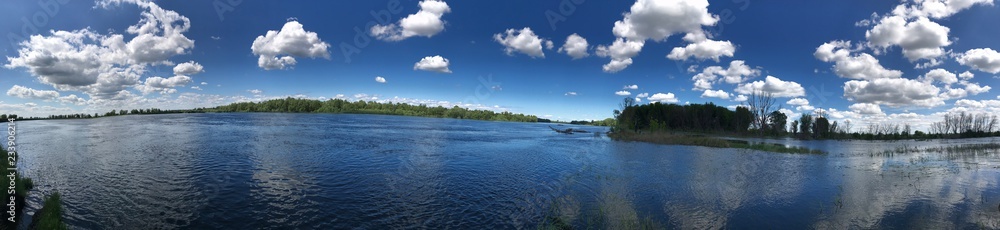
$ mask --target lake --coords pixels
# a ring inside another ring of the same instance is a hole
[[[27,200],[29,213],[40,208],[43,194],[62,193],[67,224],[76,229],[245,229],[268,228],[363,229],[478,229],[482,228],[535,229],[542,223],[561,222],[581,227],[620,228],[649,225],[661,228],[843,229],[872,228],[926,229],[1000,228],[1000,154],[996,150],[889,153],[899,149],[999,142],[1000,138],[890,142],[766,140],[830,151],[828,155],[797,155],[741,150],[610,141],[606,136],[585,133],[569,135],[555,133],[544,124],[477,121],[376,115],[233,113],[201,114],[137,115],[91,119],[28,121],[17,122],[21,170],[37,184]],[[565,125],[597,132],[607,131],[601,127]]]

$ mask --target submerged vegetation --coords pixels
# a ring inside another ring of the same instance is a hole
[[[652,132],[638,133],[625,131],[627,132],[614,132],[607,135],[614,140],[627,141],[636,141],[660,144],[677,145],[686,145],[721,148],[735,148],[755,150],[782,153],[805,154],[824,154],[825,152],[818,150],[812,150],[807,148],[768,143],[752,143],[745,141],[733,140],[729,140],[698,134],[676,134],[665,132]]]
[[[505,111],[499,113],[488,110],[472,110],[456,106],[447,108],[441,106],[431,107],[423,104],[419,105],[414,105],[402,103],[384,103],[361,101],[352,102],[340,99],[333,99],[325,101],[290,98],[278,99],[259,102],[241,102],[204,110],[210,112],[278,112],[301,113],[342,113],[396,115],[464,119],[498,121],[537,122],[538,118],[532,115],[516,114]]]

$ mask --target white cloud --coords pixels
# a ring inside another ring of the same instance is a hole
[[[254,41],[251,48],[253,54],[259,56],[258,61],[258,66],[266,70],[284,69],[293,66],[297,63],[294,57],[300,57],[317,58],[322,57],[327,59],[331,58],[328,51],[329,44],[320,40],[316,32],[305,31],[302,24],[295,20],[286,22],[280,31],[269,30],[265,35],[258,36]]]
[[[933,83],[934,81],[941,82],[945,84],[952,84],[958,82],[958,78],[957,75],[946,70],[938,68],[930,71],[922,78],[924,82]]]
[[[564,53],[573,58],[573,60],[580,59],[589,56],[588,50],[589,48],[589,44],[587,40],[578,34],[575,33],[568,36],[563,46],[558,49],[558,52]]]
[[[709,13],[707,8],[709,4],[707,0],[637,0],[631,7],[629,12],[625,13],[622,20],[616,21],[612,30],[618,39],[610,46],[597,46],[597,53],[599,57],[611,57],[611,61],[603,66],[603,70],[608,73],[616,73],[628,67],[633,62],[632,58],[641,50],[646,40],[663,41],[675,34],[683,33],[703,35],[702,26],[714,26],[718,21],[720,17]],[[694,50],[707,50],[715,45],[702,45]],[[694,56],[696,52],[689,53],[679,56]]]
[[[208,83],[206,82],[202,82],[199,84],[204,85],[208,85]]]
[[[627,85],[622,88],[624,89],[632,90],[636,90],[638,89],[638,85],[632,84],[634,85]]]
[[[255,95],[260,95],[264,92],[262,90],[256,89],[250,89],[252,90],[247,90],[247,92],[248,92]],[[338,97],[340,97],[339,95]]]
[[[622,96],[628,96],[632,94],[628,91],[626,91],[622,90],[624,91],[619,91],[615,92],[615,95]]]
[[[598,45],[595,52],[598,57],[610,57],[611,61],[603,66],[603,71],[609,73],[615,73],[625,69],[632,64],[632,57],[638,55],[645,43],[643,40],[629,40],[618,38],[610,46]]]
[[[613,30],[614,34],[618,37],[633,40],[647,40],[662,41],[674,34],[681,33],[690,33],[701,32],[703,26],[714,26],[720,18],[716,15],[712,15],[708,11],[709,2],[705,0],[639,0],[631,6],[630,11],[625,14],[622,20],[616,21]]]
[[[963,80],[972,80],[970,79],[974,78],[974,74],[968,71],[962,72],[964,73],[959,74],[959,78],[961,78]]]
[[[8,57],[8,63],[4,67],[9,69],[24,68],[42,83],[52,85],[57,91],[77,91],[82,92],[97,100],[120,100],[129,98],[131,94],[126,90],[140,83],[140,79],[149,65],[173,65],[168,59],[174,56],[189,53],[195,42],[184,35],[190,27],[189,19],[173,11],[167,10],[150,1],[107,0],[98,2],[97,5],[106,8],[124,3],[137,5],[142,10],[140,21],[124,30],[133,37],[126,41],[124,35],[110,33],[106,35],[96,33],[88,28],[74,31],[50,31],[50,36],[34,35],[19,44],[16,57]]]
[[[691,43],[683,47],[676,47],[666,56],[668,59],[680,61],[693,57],[699,60],[706,60],[710,59],[719,62],[722,56],[730,57],[734,56],[736,47],[729,41],[717,41],[708,39],[701,35],[692,35],[690,34],[685,36],[685,40],[687,40]]]
[[[199,86],[192,86],[191,89],[197,90],[201,91],[203,89]]]
[[[82,105],[86,103],[86,100],[74,94],[71,94],[71,95],[60,97],[57,100],[61,103],[67,103],[79,105]]]
[[[573,91],[569,92],[568,92],[563,95],[567,96],[576,96],[579,94],[576,92],[571,92]]]
[[[960,64],[985,72],[995,74],[1000,73],[1000,53],[990,48],[982,48],[976,49],[969,50],[964,53],[957,56],[956,59]]]
[[[435,56],[428,56],[423,58],[418,62],[414,66],[414,70],[419,70],[435,72],[442,73],[453,73],[449,68],[450,64],[449,60],[438,55]]]
[[[534,58],[544,58],[543,44],[551,48],[551,41],[543,38],[539,38],[530,28],[526,27],[520,30],[511,29],[505,30],[505,34],[495,34],[493,38],[499,43],[505,46],[505,51],[507,55],[513,55],[514,52],[519,52],[530,56]]]
[[[647,99],[651,101],[651,102],[670,103],[676,103],[679,101],[678,100],[673,93],[669,93],[665,94],[661,93],[657,93],[647,98]]]
[[[949,28],[932,21],[925,17],[919,17],[913,21],[908,21],[905,17],[896,15],[882,18],[873,28],[866,32],[866,37],[874,48],[880,48],[884,49],[889,47],[898,45],[903,49],[902,54],[912,62],[922,59],[933,59],[945,54],[943,47],[950,45],[951,43],[948,38]]]
[[[707,97],[724,99],[728,99],[730,98],[730,94],[722,90],[707,90],[702,93],[701,97],[703,98]]]
[[[18,85],[14,85],[13,87],[8,90],[6,94],[10,96],[27,99],[50,100],[54,99],[60,96],[59,92],[50,90],[39,90],[33,89]]]
[[[783,81],[778,78],[771,76],[767,76],[764,81],[757,81],[749,83],[741,84],[735,89],[736,92],[742,94],[750,94],[757,92],[771,93],[775,97],[790,97],[805,96],[805,89],[798,83],[791,81]]]
[[[644,98],[649,96],[649,94],[647,93],[641,93],[635,96],[638,98]]]
[[[192,80],[189,76],[179,75],[168,78],[156,77],[150,77],[145,80],[144,84],[136,86],[136,88],[145,95],[146,94],[157,92],[161,94],[170,94],[176,92],[175,87],[183,86],[187,84],[192,82]]]
[[[987,92],[992,88],[989,86],[981,86],[978,84],[965,81],[962,81],[961,84],[965,86],[964,90],[973,95],[976,95]]]
[[[734,101],[739,102],[743,102],[748,100],[748,97],[745,95],[738,95],[734,100]]]
[[[894,79],[876,79],[868,81],[863,81],[853,80],[845,82],[844,87],[844,95],[847,99],[856,103],[869,103],[896,107],[901,106],[914,106],[931,107],[943,105],[943,99],[938,96],[940,89],[929,83],[903,78],[896,78]]]
[[[790,100],[785,103],[789,105],[798,106],[809,105],[809,101],[807,99],[801,98],[794,98]]]
[[[948,17],[958,12],[978,4],[985,5],[993,5],[993,0],[920,0],[918,1],[913,1],[914,4],[903,4],[898,6],[893,10],[893,14],[911,17],[929,17],[937,19],[940,19]]]
[[[898,70],[889,70],[882,66],[876,58],[866,53],[862,53],[857,55],[851,55],[850,46],[850,42],[842,41],[835,41],[822,44],[816,50],[813,55],[818,59],[825,62],[835,62],[833,69],[836,74],[841,77],[851,79],[861,79],[868,80],[882,78],[897,78],[901,77],[903,73]]]
[[[398,23],[386,25],[376,25],[370,28],[370,34],[378,39],[385,41],[399,41],[410,37],[421,36],[430,38],[444,30],[445,22],[440,18],[446,13],[452,12],[450,8],[444,1],[434,0],[424,0],[419,3],[420,9],[417,13],[408,15],[407,17],[401,19]]]
[[[385,83],[387,82],[385,78],[380,76],[376,76],[378,77],[375,77],[375,81],[379,83]]]
[[[720,66],[711,66],[704,68],[702,72],[692,77],[692,80],[695,81],[693,90],[705,90],[712,89],[714,83],[721,81],[726,83],[733,84],[741,83],[754,76],[759,76],[760,70],[747,66],[743,60],[733,60],[728,68],[724,68]]]
[[[190,62],[181,63],[175,66],[173,69],[175,75],[192,75],[197,74],[203,72],[203,66],[193,61],[188,61]]]
[[[881,109],[879,105],[875,104],[867,103],[856,103],[850,106],[849,105],[849,109],[859,114],[866,115],[884,115],[884,113]]]

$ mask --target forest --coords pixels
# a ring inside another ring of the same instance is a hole
[[[440,106],[432,107],[425,105],[414,105],[402,103],[384,103],[361,101],[352,102],[340,99],[333,99],[325,101],[293,98],[289,97],[284,99],[277,99],[260,102],[240,102],[214,108],[205,109],[206,112],[279,112],[302,113],[338,113],[371,114],[414,116],[496,121],[539,122],[538,118],[532,115],[516,114],[505,111],[499,113],[487,110],[472,110],[456,106],[449,108]]]

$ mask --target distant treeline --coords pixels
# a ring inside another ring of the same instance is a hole
[[[112,110],[103,114],[99,113],[90,114],[88,113],[68,114],[60,115],[50,115],[47,117],[20,117],[15,114],[0,114],[0,122],[4,122],[8,120],[8,118],[14,118],[17,120],[35,120],[58,119],[82,119],[104,117],[110,116],[127,115],[150,114],[160,114],[183,113],[200,113],[205,111],[201,108],[196,109],[176,110],[165,110],[154,108],[150,108],[148,109],[116,110]]]
[[[241,102],[204,110],[208,112],[278,112],[301,113],[338,113],[371,114],[414,116],[446,118],[499,121],[534,122],[540,121],[536,116],[512,113],[505,111],[499,113],[487,110],[471,110],[457,106],[446,108],[441,106],[431,107],[424,105],[413,105],[402,103],[384,103],[360,101],[352,102],[340,99],[333,99],[325,101],[293,98],[289,97],[284,99],[278,99],[259,102]]]
[[[625,100],[622,106],[623,110],[614,110],[617,121],[617,128],[625,130],[637,131],[641,130],[660,131],[672,130],[677,131],[708,132],[719,132],[742,133],[748,130],[753,120],[751,112],[744,107],[739,107],[734,111],[727,108],[710,103],[704,104],[691,104],[685,105],[654,103],[642,105],[637,105],[631,100]],[[782,122],[781,127],[785,127]]]

